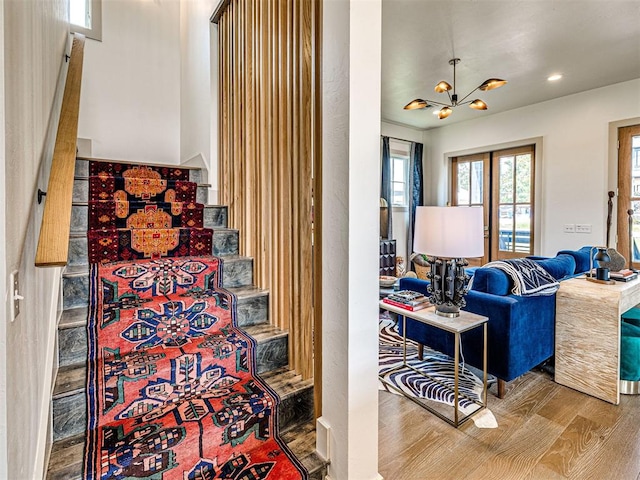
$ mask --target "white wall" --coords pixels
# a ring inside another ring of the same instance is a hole
[[[7,275],[14,269],[20,272],[20,293],[26,298],[21,303],[21,313],[12,323],[8,318],[9,302],[5,302],[0,328],[0,478],[42,478],[53,358],[53,342],[55,335],[56,280],[59,276],[59,269],[34,269],[35,249],[42,211],[35,200],[38,185],[39,169],[50,161],[59,107],[55,93],[68,35],[68,0],[36,0],[26,1],[3,1],[2,37],[4,45],[2,104],[4,109],[3,128],[0,138],[5,138],[2,150],[0,193],[4,210],[0,217],[0,244],[4,247],[0,264],[1,285],[7,299],[9,293]]]
[[[332,480],[370,480],[377,478],[378,438],[378,410],[377,373],[378,341],[377,322],[379,203],[380,170],[371,168],[371,159],[380,157],[380,126],[379,122],[380,94],[381,1],[329,0],[323,4],[323,72],[323,257],[332,260],[323,263],[323,409],[321,423],[330,427],[329,449],[331,460],[328,472]]]
[[[543,151],[538,153],[537,165],[541,168],[541,190],[535,204],[541,221],[539,254],[554,255],[558,250],[592,244],[603,244],[605,240],[607,191],[609,184],[609,123],[640,116],[640,79],[637,79],[474,120],[430,130],[424,133],[429,169],[425,173],[430,179],[428,202],[432,204],[445,205],[449,195],[448,158],[452,152],[465,152],[535,137],[543,137]],[[563,233],[563,224],[593,224],[592,234]]]
[[[85,54],[79,126],[79,137],[91,139],[93,156],[101,158],[136,160],[147,162],[176,164],[181,160],[180,127],[181,103],[181,65],[180,0],[149,1],[145,0],[103,0],[102,42],[87,40]]]
[[[407,253],[407,245],[408,223],[409,216],[407,208],[393,207],[392,220],[393,237],[396,241],[396,255],[404,257],[405,263],[405,268],[408,270],[410,266],[408,262],[408,258],[412,252]],[[423,135],[424,131],[394,124],[382,121],[381,124],[381,135],[387,136],[418,143],[424,143]],[[425,182],[429,181],[426,174],[427,171],[426,158],[426,145],[423,149],[423,172],[425,172]]]
[[[5,299],[4,308],[0,308],[0,479],[8,478],[8,447],[7,402],[7,343],[6,339],[7,323],[7,314],[6,301],[8,293],[7,286],[7,258],[6,253],[0,256],[0,293]],[[0,177],[0,199],[4,200],[7,205],[6,199],[5,148],[5,129],[0,127],[0,172],[4,172]],[[0,71],[5,72],[4,37],[4,0],[0,0]],[[5,100],[4,75],[0,75],[0,125],[5,125]],[[0,245],[6,245],[5,223],[6,219],[5,208],[0,208]]]
[[[210,18],[217,0],[181,0],[180,23],[181,45],[180,105],[180,158],[183,163],[198,157],[206,166],[210,165],[211,153],[211,113],[212,91],[211,87]]]

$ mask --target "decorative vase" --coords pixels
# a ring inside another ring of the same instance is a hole
[[[401,278],[399,277],[403,277],[406,272],[406,269],[404,259],[401,255],[396,258],[396,277]]]

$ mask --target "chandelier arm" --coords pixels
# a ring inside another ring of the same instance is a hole
[[[450,104],[434,101],[430,100],[426,99],[428,100],[424,100],[429,104],[432,104],[444,106],[448,106],[450,107],[454,105]]]
[[[472,94],[479,89],[479,86],[477,87],[466,95],[465,97],[460,100],[460,102],[458,102],[458,105],[461,105],[464,100],[465,100]],[[471,101],[467,102],[465,103],[471,103]]]

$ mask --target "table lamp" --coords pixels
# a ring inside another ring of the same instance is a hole
[[[430,281],[427,291],[438,315],[453,318],[459,316],[460,309],[466,305],[464,297],[468,290],[468,277],[463,268],[469,264],[464,258],[482,257],[484,253],[484,224],[482,207],[452,207],[426,206],[416,208],[414,245],[414,252],[425,254],[428,258],[429,270],[427,277]]]

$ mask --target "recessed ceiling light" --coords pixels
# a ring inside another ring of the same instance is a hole
[[[562,74],[554,74],[550,76],[549,76],[547,80],[550,81],[557,81],[561,79],[563,77]]]

